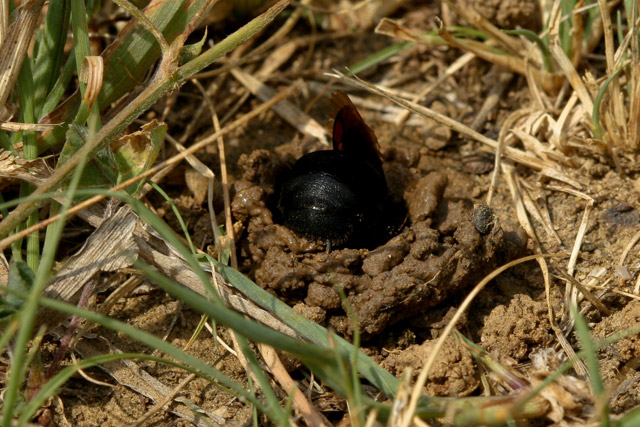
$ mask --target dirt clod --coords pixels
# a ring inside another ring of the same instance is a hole
[[[538,2],[534,2],[526,0],[471,0],[470,5],[485,18],[489,20],[495,25],[501,28],[511,29],[519,27],[537,31],[540,21],[540,11]]]
[[[481,334],[481,341],[484,348],[496,354],[500,357],[507,357],[519,361],[528,360],[529,354],[534,348],[544,346],[553,342],[553,336],[550,332],[550,326],[548,321],[547,310],[545,303],[532,300],[528,295],[517,294],[507,306],[501,305],[494,308],[485,320],[485,324]]]
[[[475,364],[468,351],[461,346],[460,342],[453,337],[449,337],[437,357],[427,381],[426,388],[428,394],[442,396],[465,396],[470,394],[478,387],[479,383]],[[429,340],[420,345],[412,345],[402,351],[391,353],[381,365],[397,376],[401,375],[406,368],[411,368],[414,376],[419,372],[433,349],[436,340]]]

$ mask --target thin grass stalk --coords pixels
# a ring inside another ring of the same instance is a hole
[[[551,254],[537,254],[520,258],[512,261],[496,269],[486,276],[471,290],[447,325],[436,343],[422,369],[413,387],[409,404],[402,417],[401,427],[409,427],[418,407],[418,402],[422,394],[422,389],[426,383],[428,376],[437,356],[445,341],[452,332],[461,316],[465,313],[471,303],[483,288],[492,280],[506,270],[516,265],[533,260],[537,260],[552,257],[562,257],[565,255]]]
[[[27,54],[27,51],[40,16],[45,0],[31,0],[24,3],[17,9],[16,18],[9,28],[6,37],[0,46],[0,106],[4,106],[10,94],[14,88],[22,63]],[[8,21],[8,11],[5,7],[5,2],[3,2],[2,12],[4,16],[1,18]]]
[[[10,8],[10,4],[9,0],[0,0],[0,46],[6,38],[7,33],[9,26],[10,15],[11,13]]]
[[[177,207],[173,201],[165,191],[158,185],[152,181],[148,180],[147,182],[161,195],[164,200],[168,203],[177,219],[186,241],[192,254],[196,255],[197,252],[193,244],[185,222]]]
[[[37,268],[33,285],[28,297],[18,314],[21,324],[16,340],[14,350],[14,357],[12,361],[12,368],[7,382],[7,386],[4,398],[4,409],[0,423],[4,427],[9,427],[17,400],[19,390],[24,380],[24,373],[22,369],[25,359],[25,354],[38,311],[38,299],[48,284],[61,236],[64,228],[66,217],[66,212],[70,207],[81,179],[83,170],[88,158],[80,158],[65,194],[66,198],[62,206],[59,220],[52,225],[44,244],[42,260]],[[94,135],[94,129],[89,128],[88,144],[90,144]]]
[[[249,368],[258,382],[265,398],[267,402],[267,407],[270,411],[270,420],[277,425],[293,425],[293,420],[289,419],[288,412],[280,407],[280,402],[263,370],[250,347],[246,339],[241,335],[234,331],[239,346],[246,358]]]
[[[75,63],[75,53],[72,51],[67,60],[60,74],[43,102],[40,113],[38,117],[39,121],[54,110],[64,95],[76,68]],[[76,50],[73,47],[72,50]]]
[[[592,129],[594,133],[594,137],[598,139],[602,140],[603,136],[603,133],[600,116],[600,109],[603,98],[608,88],[610,83],[616,78],[619,73],[623,68],[619,67],[615,72],[610,75],[601,86],[597,94],[593,104],[592,121]]]
[[[26,57],[18,77],[17,86],[20,103],[21,119],[21,123],[35,123],[35,91],[30,58]],[[27,235],[27,251],[26,258],[28,266],[34,271],[37,270],[40,260],[40,232],[35,232]],[[23,149],[23,155],[25,159],[32,160],[38,158],[37,137],[35,131],[22,131]],[[21,196],[26,196],[31,193],[35,188],[33,185],[26,182],[22,182],[20,192]],[[35,225],[38,221],[38,212],[34,211],[28,218],[26,224],[27,228]]]
[[[561,13],[562,15],[559,30],[560,45],[565,53],[568,57],[572,56],[573,39],[572,34],[572,19],[564,19],[572,15],[576,4],[576,0],[560,0]]]
[[[600,8],[602,19],[604,33],[605,51],[607,66],[607,75],[612,76],[616,71],[614,38],[610,12],[606,0],[598,0],[598,4]],[[626,137],[626,120],[624,108],[622,101],[623,97],[621,92],[620,85],[617,79],[612,79],[610,87],[610,102],[607,104],[610,109],[616,125],[614,129],[610,129],[611,132],[616,132]]]

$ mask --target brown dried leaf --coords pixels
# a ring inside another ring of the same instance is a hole
[[[36,185],[43,181],[50,176],[52,170],[43,159],[26,160],[15,156],[10,152],[5,150],[0,150],[0,189],[3,189],[10,185],[16,180],[21,180]]]

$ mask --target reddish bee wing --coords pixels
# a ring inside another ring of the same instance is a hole
[[[338,150],[362,159],[381,175],[383,174],[382,167],[381,155],[377,138],[374,133],[365,122],[354,105],[345,93],[341,91],[337,91],[332,96],[331,103],[336,113],[335,119],[333,123],[333,149]]]

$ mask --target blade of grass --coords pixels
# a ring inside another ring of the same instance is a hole
[[[58,104],[62,98],[70,81],[74,74],[76,68],[75,61],[75,53],[71,52],[62,70],[42,104],[40,113],[38,117],[39,121],[53,110]]]
[[[50,2],[47,12],[44,29],[39,33],[38,42],[38,48],[34,55],[35,61],[34,83],[35,87],[34,102],[36,106],[36,116],[41,117],[43,110],[44,101],[60,75],[60,68],[62,64],[70,17],[71,5],[71,0],[64,0]]]
[[[572,19],[565,19],[565,17],[569,17],[573,12],[577,0],[561,0],[561,6],[562,20],[560,23],[559,31],[559,35],[560,45],[567,56],[571,58],[572,54],[571,49],[573,44],[572,39]]]
[[[43,385],[39,391],[30,401],[20,408],[18,421],[18,425],[27,425],[37,411],[73,376],[79,371],[104,364],[120,360],[148,360],[180,368],[195,374],[229,393],[246,401],[246,397],[225,386],[221,386],[215,376],[210,372],[201,371],[186,364],[179,363],[165,358],[149,355],[133,353],[118,353],[114,354],[108,354],[92,357],[79,361],[75,364],[64,368]]]
[[[395,55],[399,52],[415,44],[416,42],[406,41],[404,42],[398,43],[387,47],[357,62],[350,67],[350,73],[358,73],[378,64]]]
[[[160,50],[153,37],[147,30],[135,21],[131,21],[124,29],[119,32],[115,41],[102,53],[105,68],[103,88],[99,96],[99,105],[108,106],[143,83],[147,75],[160,56]],[[187,24],[205,0],[196,0],[184,9],[184,0],[176,1],[152,0],[145,10],[145,14],[155,27],[162,31],[166,40],[171,41],[184,30]],[[80,105],[80,97],[77,92],[69,98],[45,120],[50,121],[69,123],[73,120]],[[42,133],[39,141],[40,151],[44,151],[63,141],[66,131],[66,126]],[[131,56],[135,51],[135,59]]]
[[[613,423],[614,426],[619,427],[632,427],[640,425],[640,407],[637,407],[626,414],[619,420]]]
[[[192,254],[194,255],[196,254],[196,250],[193,244],[189,233],[186,225],[177,207],[168,195],[162,188],[152,181],[148,180],[147,182],[168,202],[174,214],[175,214],[184,236],[188,244]]]
[[[35,102],[34,85],[31,67],[31,61],[28,56],[24,61],[17,80],[17,87],[20,103],[20,121],[23,123],[35,123]],[[37,270],[40,260],[40,232],[33,232],[27,238],[27,252],[26,257],[27,263],[33,271]],[[38,155],[36,133],[32,131],[22,131],[23,153],[25,159],[30,160],[36,159]],[[34,186],[25,182],[21,182],[21,197],[30,194],[35,188]],[[38,212],[34,211],[27,220],[26,225],[27,228],[32,226],[38,222]]]
[[[600,412],[598,419],[601,425],[605,427],[609,425],[609,412],[608,397],[601,377],[596,348],[590,334],[589,328],[584,318],[577,307],[572,305],[571,308],[572,316],[575,321],[575,330],[582,347],[587,367],[589,371],[589,377],[596,400],[596,406]]]
[[[231,393],[245,402],[250,402],[255,405],[266,414],[271,417],[273,411],[266,407],[254,396],[244,390],[241,386],[225,375],[210,366],[205,362],[156,336],[104,315],[77,307],[67,303],[44,297],[38,297],[38,302],[43,306],[68,314],[82,317],[90,321],[128,336],[135,340],[160,351],[184,363],[184,365],[147,355],[137,355],[150,360],[157,360],[177,366],[199,375],[205,374],[226,387],[226,391]],[[0,289],[27,299],[31,294],[12,290],[4,286],[0,286]],[[74,372],[64,373],[68,369],[75,369],[69,366],[57,374],[54,378],[67,375],[67,379]],[[126,358],[115,354],[97,357],[111,357]],[[215,311],[213,304],[209,304],[208,312]],[[4,412],[9,412],[5,404]],[[232,312],[234,314],[245,320],[242,316]],[[50,387],[57,387],[54,382]],[[60,383],[60,377],[55,383]],[[272,419],[278,419],[277,414]]]
[[[544,65],[545,70],[550,73],[553,71],[552,67],[551,58],[551,54],[548,46],[546,42],[542,39],[534,32],[530,30],[526,29],[517,29],[513,30],[504,30],[505,33],[512,35],[520,35],[525,37],[531,41],[535,42],[540,50]]]
[[[326,329],[301,315],[293,310],[287,305],[255,284],[241,273],[231,267],[225,266],[211,259],[217,271],[230,283],[237,289],[258,305],[268,310],[294,329],[302,336],[317,344],[327,346],[329,341]],[[383,369],[367,356],[359,351],[358,356],[358,369],[361,374],[388,396],[394,396],[400,381],[387,371]],[[345,340],[339,337],[333,337],[337,347],[349,352],[353,352],[353,346]]]
[[[561,375],[567,372],[571,369],[578,359],[585,358],[587,354],[587,350],[582,350],[576,354],[576,357],[565,362],[552,373],[545,378],[542,382],[532,389],[531,393],[519,402],[516,409],[524,406],[535,396],[539,394],[542,390],[557,379]],[[624,330],[615,333],[606,338],[593,343],[592,343],[594,351],[608,346],[620,340],[629,336],[640,334],[640,323]]]
[[[620,66],[617,70],[606,79],[599,89],[596,97],[593,104],[592,119],[592,127],[594,134],[594,138],[601,140],[603,136],[602,128],[600,122],[600,105],[609,85],[617,76],[622,69]]]
[[[26,54],[40,16],[45,0],[33,0],[24,3],[16,11],[15,19],[9,28],[6,38],[0,46],[0,105],[4,105],[13,89],[20,69]]]
[[[289,425],[289,417],[288,412],[280,406],[280,402],[263,370],[253,352],[250,348],[247,341],[242,335],[235,333],[237,341],[241,350],[246,358],[249,368],[258,382],[267,402],[267,406],[271,411],[270,420],[277,425]]]
[[[87,13],[84,2],[80,1],[73,1],[71,5],[71,24],[74,41],[74,51],[77,75],[82,77],[85,58],[91,55],[87,17]],[[80,92],[82,96],[82,102],[74,121],[75,124],[84,125],[86,118],[84,113],[88,114],[89,124],[96,132],[100,127],[100,103],[96,100],[90,105],[83,107],[85,103],[85,94],[87,90],[87,85],[80,77],[79,82]]]

